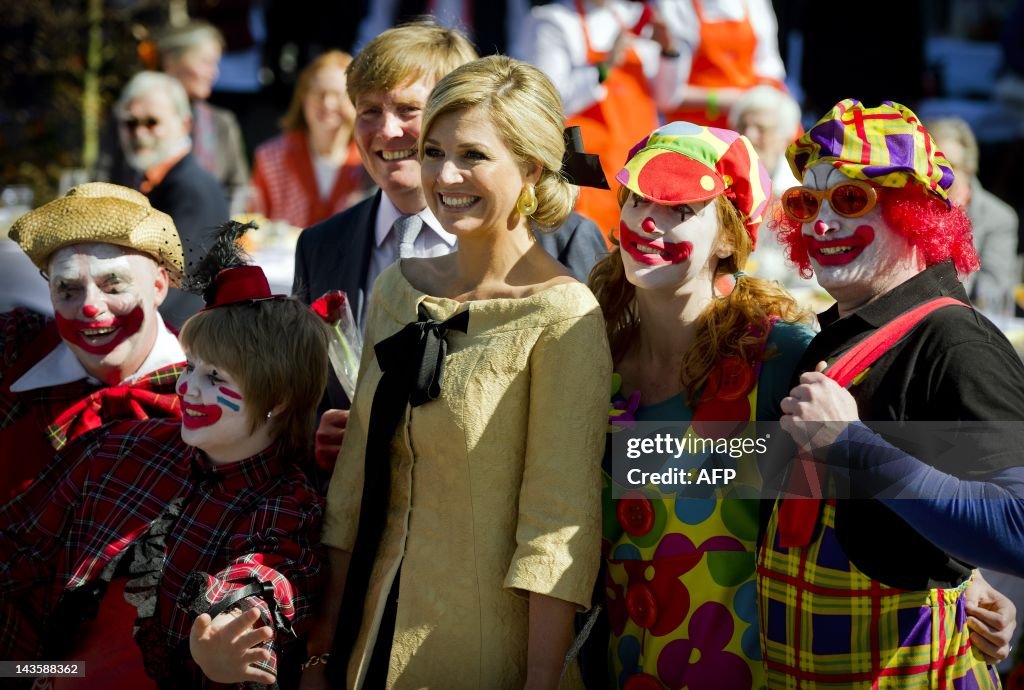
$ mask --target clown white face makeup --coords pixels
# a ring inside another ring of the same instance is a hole
[[[186,369],[178,379],[177,391],[181,399],[182,426],[181,433],[184,442],[204,451],[214,464],[225,464],[247,458],[267,448],[272,443],[267,422],[262,421],[255,430],[251,429],[249,413],[244,394],[235,377],[223,369],[187,353]]]
[[[631,193],[621,210],[620,223],[620,254],[628,281],[639,289],[654,289],[677,288],[699,278],[705,278],[709,287],[719,258],[729,254],[718,245],[719,228],[716,205],[713,200],[673,206],[660,205]]]
[[[802,224],[802,235],[818,283],[838,301],[841,315],[848,314],[909,279],[925,268],[923,257],[905,236],[892,229],[883,218],[880,203],[864,215],[856,218],[849,218],[836,213],[825,199],[815,221]],[[827,163],[820,163],[805,171],[804,185],[817,190],[825,190],[850,179]]]
[[[113,245],[89,243],[67,246],[55,252],[49,261],[49,283],[56,321],[61,336],[90,374],[108,384],[115,385],[137,371],[151,351],[156,340],[159,315],[157,309],[167,295],[168,281],[166,273],[153,259]]]

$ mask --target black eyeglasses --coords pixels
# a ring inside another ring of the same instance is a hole
[[[140,127],[151,129],[157,126],[161,122],[157,118],[151,117],[146,117],[144,118],[125,118],[120,121],[123,126],[130,131]]]

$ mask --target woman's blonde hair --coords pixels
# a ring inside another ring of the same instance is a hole
[[[311,450],[317,407],[327,383],[327,330],[323,322],[310,308],[293,298],[265,300],[201,311],[186,321],[179,335],[183,348],[193,355],[230,373],[242,389],[251,430],[255,430],[273,409],[283,404],[283,409],[269,419],[271,435],[281,441],[288,452],[308,455]]]
[[[326,68],[336,68],[345,71],[353,61],[352,56],[339,50],[331,50],[320,55],[304,68],[300,73],[290,103],[286,112],[279,122],[282,129],[287,132],[294,131],[309,131],[309,126],[304,113],[304,101],[310,90],[312,82],[320,71]]]
[[[773,282],[745,275],[736,280],[735,286],[727,296],[715,298],[698,317],[695,340],[680,364],[679,380],[688,397],[688,403],[692,408],[716,363],[728,357],[738,356],[749,362],[761,352],[770,330],[767,326],[774,318],[789,322],[810,322],[811,315],[800,308],[790,294]],[[635,342],[639,326],[635,287],[627,280],[619,250],[614,250],[591,271],[589,285],[599,301],[606,323],[606,329],[614,361],[618,364]],[[732,248],[732,254],[718,262],[713,280],[742,270],[752,250],[752,242],[735,206],[722,194],[715,201],[719,225],[719,240]],[[620,205],[624,203],[630,192],[624,188],[619,193]],[[620,244],[614,236],[611,240],[616,247]]]
[[[543,170],[535,187],[537,210],[529,217],[537,227],[550,229],[559,227],[572,211],[578,190],[566,180],[561,170],[565,146],[563,135],[564,119],[560,97],[549,79],[536,68],[524,62],[498,55],[483,58],[463,65],[446,76],[436,85],[429,98],[424,112],[419,147],[420,159],[424,154],[424,141],[436,119],[445,114],[479,108],[486,113],[515,157],[523,163],[537,162]]]

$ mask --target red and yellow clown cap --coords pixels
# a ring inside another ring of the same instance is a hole
[[[624,166],[615,177],[626,188],[644,198],[662,205],[674,205],[709,200],[724,193],[739,213],[753,244],[756,244],[757,229],[765,217],[771,198],[770,176],[747,138],[730,130],[700,126],[689,122],[676,121],[660,127],[632,148]]]
[[[846,99],[839,103],[802,136],[788,147],[786,154],[794,174],[801,180],[806,169],[820,162],[827,162],[848,177],[872,182],[885,187],[902,188],[913,179],[948,203],[947,191],[953,182],[954,176],[950,163],[938,149],[934,141],[912,110],[898,103],[887,101],[875,108],[865,108],[857,99]]]

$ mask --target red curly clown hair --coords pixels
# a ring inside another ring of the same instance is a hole
[[[955,204],[950,205],[917,183],[909,183],[902,188],[876,187],[883,218],[890,228],[907,237],[922,253],[928,267],[948,260],[952,261],[961,279],[980,267],[980,261],[974,246],[970,222],[963,208]],[[773,217],[768,224],[784,247],[789,261],[797,267],[802,278],[810,279],[814,274],[803,239],[801,223],[788,217],[782,210],[781,205],[776,204]]]

